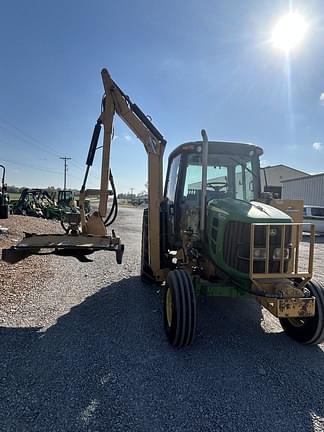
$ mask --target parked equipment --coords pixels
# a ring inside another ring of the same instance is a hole
[[[67,190],[63,190],[59,191],[57,201],[55,199],[55,194],[48,194],[47,190],[39,189],[34,189],[24,188],[18,200],[11,201],[12,210],[13,214],[39,217],[49,219],[64,220],[67,212],[79,213],[79,209],[73,191]],[[87,200],[85,207],[87,215],[90,211],[90,203]]]
[[[72,190],[61,190],[57,192],[59,193],[58,194],[56,203],[58,207],[62,209],[66,212],[70,211],[75,212],[79,212],[79,201]],[[89,199],[86,199],[84,203],[84,210],[86,215],[88,215],[91,211],[91,204]]]
[[[43,217],[49,219],[61,219],[62,210],[57,207],[53,199],[50,195],[46,190],[38,189],[34,189],[24,188],[18,200],[12,202],[12,210],[13,214],[24,215],[38,217]]]
[[[60,207],[65,208],[71,208],[76,207],[76,202],[75,197],[73,191],[69,190],[62,190],[58,191],[57,201],[57,205]]]
[[[322,283],[311,281],[314,249],[314,227],[311,228],[307,265],[303,267],[300,262],[300,241],[303,224],[293,222],[290,216],[273,206],[260,201],[260,165],[259,158],[263,151],[255,145],[232,142],[209,141],[206,132],[202,130],[202,140],[181,145],[172,152],[169,158],[164,194],[162,183],[162,162],[166,141],[148,118],[112,80],[107,70],[103,70],[102,75],[105,93],[102,103],[102,111],[95,127],[88,155],[86,173],[80,193],[80,215],[66,215],[66,235],[27,235],[17,246],[3,251],[3,259],[12,263],[45,249],[52,249],[53,253],[73,256],[85,260],[85,256],[97,250],[110,250],[116,253],[117,262],[121,264],[124,246],[112,230],[108,236],[107,227],[115,220],[117,213],[117,199],[110,168],[110,151],[114,115],[118,114],[143,143],[148,156],[148,189],[149,207],[144,210],[142,238],[141,275],[144,282],[165,283],[164,307],[164,323],[168,339],[173,346],[182,347],[191,344],[194,337],[197,317],[196,302],[200,295],[255,298],[278,319],[287,335],[304,344],[318,344],[324,340],[324,289]],[[100,191],[86,189],[87,177],[93,162],[102,124],[104,128],[101,181]],[[84,209],[85,197],[100,193],[99,210],[86,217]],[[110,179],[114,194],[113,204],[107,216],[108,185]]]
[[[1,187],[0,194],[0,219],[7,219],[9,216],[9,195],[7,192],[7,186],[5,183],[5,166],[1,165],[0,166],[2,169]]]

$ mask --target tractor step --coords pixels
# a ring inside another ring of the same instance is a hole
[[[52,234],[48,235],[26,234],[26,235],[17,245],[10,248],[2,250],[2,260],[8,263],[14,264],[26,258],[31,255],[44,254],[53,254],[65,256],[72,256],[83,262],[91,261],[85,256],[99,250],[112,251],[116,252],[116,262],[121,265],[124,249],[124,245],[120,243],[120,238],[113,236],[104,236],[86,235],[80,234],[76,235],[66,234]],[[43,249],[49,251],[41,253]]]

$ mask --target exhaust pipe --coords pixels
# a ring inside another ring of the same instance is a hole
[[[201,240],[203,240],[205,235],[205,219],[206,199],[207,177],[208,154],[208,137],[206,131],[202,128],[201,134],[203,139],[202,152],[202,182],[201,201],[200,222],[200,226]]]

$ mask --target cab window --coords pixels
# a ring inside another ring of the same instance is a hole
[[[252,170],[252,165],[250,160],[245,164],[237,164],[235,167],[235,198],[240,199],[246,201],[250,201],[254,199],[254,182]]]
[[[167,187],[166,196],[170,201],[174,201],[175,200],[175,196],[178,177],[179,171],[179,167],[181,155],[179,155],[172,160],[169,172],[168,184]]]

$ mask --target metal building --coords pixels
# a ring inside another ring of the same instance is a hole
[[[309,176],[309,174],[305,172],[296,169],[282,164],[277,165],[269,166],[261,168],[260,176],[261,178],[261,191],[268,192],[272,192],[275,198],[282,198],[282,190],[283,182],[287,180],[300,178],[301,177]]]
[[[298,179],[296,179],[282,181],[282,199],[300,199],[304,200],[304,205],[324,206],[324,173],[320,174],[303,177]]]

